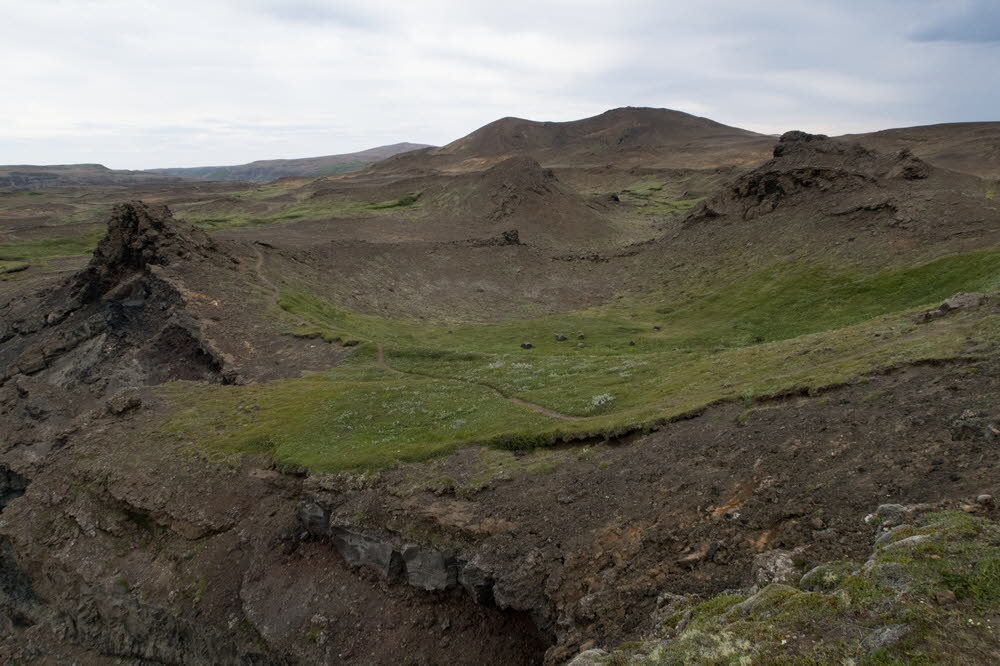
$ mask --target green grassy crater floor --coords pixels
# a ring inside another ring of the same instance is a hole
[[[305,290],[282,292],[276,309],[291,334],[358,343],[348,361],[326,372],[250,386],[167,385],[160,389],[173,408],[167,420],[150,427],[222,457],[250,453],[272,455],[277,462],[316,470],[373,469],[443,454],[468,444],[490,444],[507,448],[532,448],[567,440],[610,435],[655,426],[722,400],[741,400],[750,407],[755,400],[789,392],[807,391],[858,380],[879,371],[921,361],[995,355],[1000,341],[1000,317],[986,308],[957,312],[927,323],[917,323],[917,313],[960,291],[994,291],[1000,284],[1000,251],[989,250],[942,258],[926,264],[867,274],[820,266],[778,264],[732,283],[706,287],[703,293],[676,301],[666,294],[621,300],[612,305],[548,317],[495,324],[429,323],[387,319],[346,311]]]

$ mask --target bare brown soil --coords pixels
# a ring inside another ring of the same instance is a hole
[[[907,148],[920,157],[938,166],[974,175],[995,181],[1000,178],[1000,122],[975,122],[971,123],[955,123],[892,129],[864,134],[846,135],[840,138],[858,142],[866,146],[887,152]]]

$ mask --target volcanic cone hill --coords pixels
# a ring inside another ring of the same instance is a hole
[[[478,174],[461,177],[461,181],[450,183],[441,200],[441,208],[451,207],[453,217],[468,219],[471,223],[467,231],[476,231],[485,235],[494,234],[505,229],[517,229],[522,242],[567,248],[609,240],[614,236],[614,230],[608,220],[576,194],[564,186],[551,170],[544,169],[531,157],[520,155],[505,160]],[[461,193],[457,202],[448,191]]]
[[[614,165],[621,167],[639,166],[662,168],[714,168],[719,166],[756,164],[764,160],[773,142],[771,137],[724,125],[711,120],[672,110],[628,107],[611,110],[594,117],[569,122],[541,122],[515,118],[500,119],[440,148],[421,150],[391,158],[373,167],[377,171],[404,171],[413,169],[462,170],[479,170],[498,160],[513,154],[527,154],[545,167],[576,167]]]

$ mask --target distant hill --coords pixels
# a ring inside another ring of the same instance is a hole
[[[919,157],[935,165],[985,178],[1000,179],[1000,122],[966,122],[890,129],[864,134],[844,135],[843,139],[856,141],[867,147],[885,151],[907,148]]]
[[[27,189],[80,185],[127,185],[178,182],[179,178],[168,175],[141,171],[113,170],[99,164],[74,164],[70,165],[0,165],[0,188]]]
[[[149,173],[169,175],[189,180],[232,181],[247,181],[264,182],[286,177],[318,177],[350,172],[359,170],[372,163],[403,153],[432,146],[405,142],[377,147],[354,153],[295,159],[260,160],[241,165],[150,169]]]
[[[514,154],[525,154],[546,167],[639,166],[665,168],[709,168],[734,165],[751,166],[767,161],[775,141],[773,137],[721,124],[706,118],[668,109],[626,107],[611,110],[590,118],[565,122],[542,122],[508,117],[493,122],[445,146],[398,156],[379,166],[379,170],[408,170],[425,168],[449,171],[479,170]]]

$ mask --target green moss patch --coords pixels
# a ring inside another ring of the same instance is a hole
[[[745,600],[730,596],[715,597],[693,607],[690,621],[676,636],[672,625],[664,626],[660,635],[637,647],[622,647],[607,657],[607,663],[643,665],[678,664],[809,664],[842,663],[867,664],[950,664],[991,663],[987,656],[1000,651],[1000,633],[995,625],[1000,617],[1000,524],[956,511],[925,515],[915,526],[915,533],[933,538],[898,549],[877,548],[870,563],[849,574],[857,565],[838,563],[825,564],[826,575],[806,576],[800,584],[810,590],[774,584]],[[891,564],[906,573],[907,583],[886,583],[877,572]],[[821,578],[823,591],[815,591]]]

